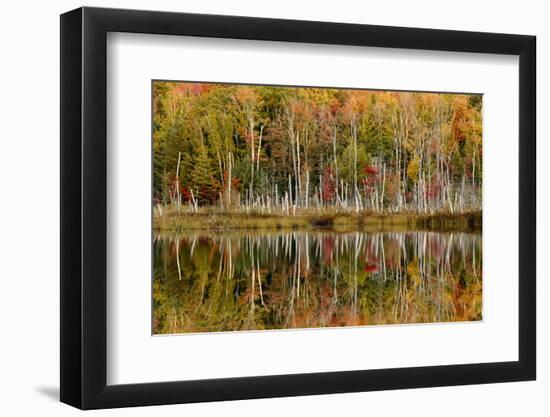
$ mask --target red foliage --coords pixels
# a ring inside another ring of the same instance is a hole
[[[197,96],[207,92],[211,90],[214,86],[214,84],[196,83],[179,83],[172,90],[174,94],[188,94]]]
[[[365,167],[364,165],[363,172],[367,175],[377,175],[378,173],[378,169],[375,167],[374,166],[370,166],[366,165]]]
[[[184,186],[180,184],[180,192],[183,201],[189,201],[191,198],[191,194],[189,188],[185,187]]]
[[[182,185],[180,180],[179,180],[173,173],[169,175],[168,180],[171,185],[169,191],[170,193],[174,198],[177,194],[178,189],[180,194],[181,195],[181,199],[182,201],[186,201],[190,200],[191,196],[189,188],[186,187]]]
[[[337,99],[333,99],[330,104],[330,111],[333,116],[335,116],[339,110],[341,106],[341,104]]]
[[[373,166],[367,165],[363,167],[363,172],[365,176],[362,181],[365,188],[367,192],[373,192],[377,184],[379,184],[380,178],[379,172],[377,168]]]
[[[323,237],[322,243],[323,253],[323,261],[327,264],[332,264],[335,245],[333,237]]]
[[[324,201],[333,201],[335,197],[336,186],[333,174],[332,168],[328,165],[324,170],[322,176],[322,197]]]

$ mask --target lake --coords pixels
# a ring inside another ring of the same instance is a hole
[[[264,231],[191,231],[184,233],[156,233],[154,237],[153,316],[153,334],[278,329],[470,321],[482,320],[482,234],[426,232],[346,232],[329,229]]]

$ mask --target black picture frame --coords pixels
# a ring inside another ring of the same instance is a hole
[[[532,36],[439,30],[226,16],[95,8],[83,7],[61,15],[61,307],[61,401],[82,409],[88,409],[336,393],[534,380],[536,376],[536,216],[536,38]],[[120,32],[328,44],[514,55],[519,56],[519,243],[519,361],[300,374],[119,385],[107,386],[107,272],[107,122],[106,99],[107,94],[106,51],[108,32]]]

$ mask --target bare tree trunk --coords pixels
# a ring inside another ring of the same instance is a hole
[[[472,160],[472,191],[473,203],[476,207],[477,209],[477,192],[475,184],[475,171],[476,159],[477,143],[474,148]]]
[[[227,188],[228,186],[227,203],[227,209],[229,210],[231,206],[232,199],[231,198],[232,176],[232,153],[230,152],[228,156],[228,183]]]
[[[307,170],[306,173],[306,177],[305,196],[305,208],[308,209],[309,203],[308,204],[309,196],[309,170]]]
[[[383,175],[382,188],[380,202],[380,212],[382,212],[384,207],[383,208],[383,204],[385,189],[386,171],[386,165],[384,162],[383,169]]]
[[[178,154],[178,159],[176,173],[176,185],[175,183],[176,189],[176,201],[178,213],[180,212],[181,202],[180,188],[179,175],[179,171],[181,155],[180,151]]]
[[[353,142],[354,162],[353,170],[354,174],[354,182],[353,186],[354,188],[353,193],[354,191],[354,197],[356,208],[356,212],[359,212],[359,194],[357,182],[358,182],[357,167],[357,130],[356,121],[354,116],[351,122],[351,130]]]
[[[218,159],[219,170],[220,180],[223,188],[225,181],[223,171],[222,162],[220,154],[218,150],[216,148],[217,159]]]
[[[249,117],[249,128],[250,132],[251,150],[251,177],[250,184],[249,205],[251,201],[252,202],[253,197],[254,181],[254,168],[255,158],[254,135],[254,121],[252,117]]]
[[[198,210],[198,203],[194,195],[192,187],[191,190],[191,195],[193,207],[194,212],[196,213]]]
[[[322,177],[323,176],[319,175],[319,198],[320,206],[323,207],[323,190],[322,181]]]
[[[260,159],[261,148],[263,133],[264,125],[262,124],[260,128],[260,132],[259,139],[257,155],[257,165],[256,170],[258,173],[259,169]]]
[[[295,198],[296,200],[296,204],[299,208],[300,205],[301,199],[301,173],[300,152],[299,137],[299,133],[297,133],[296,136],[296,144],[297,166],[296,188]]]
[[[292,191],[292,185],[291,176],[289,173],[289,200],[290,204],[293,204]]]
[[[337,136],[336,132],[333,132],[332,137],[333,150],[334,166],[334,170],[336,189],[336,197],[338,202],[340,199],[338,187],[339,185],[338,166],[337,159],[337,155],[336,144]]]

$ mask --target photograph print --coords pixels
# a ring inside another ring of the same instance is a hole
[[[152,80],[152,140],[153,160],[152,219],[153,223],[152,330],[153,335],[212,332],[247,331],[482,321],[482,180],[483,176],[482,95],[473,94],[211,83]]]

